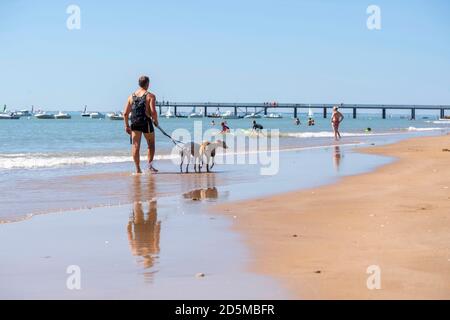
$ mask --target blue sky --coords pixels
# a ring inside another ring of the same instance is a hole
[[[84,0],[62,1],[39,1],[1,0],[0,5],[0,105],[7,104],[13,109],[33,105],[49,109],[79,110],[86,104],[96,110],[113,110],[121,108],[128,94],[134,90],[139,75],[148,74],[152,80],[152,89],[161,100],[182,101],[257,102],[271,101],[309,103],[373,103],[450,104],[450,2],[445,0],[349,1],[314,0],[270,1],[261,0],[191,1],[90,1]],[[66,9],[71,3],[81,7],[81,30],[69,31],[66,27]],[[366,9],[371,3],[381,7],[382,30],[368,31]]]

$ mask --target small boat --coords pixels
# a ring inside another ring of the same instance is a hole
[[[263,117],[259,114],[255,113],[251,113],[251,114],[245,116],[244,118],[247,119],[259,119]]]
[[[172,107],[169,107],[167,111],[164,115],[165,118],[175,118],[175,114],[172,111]]]
[[[197,112],[196,107],[194,107],[190,115],[189,114],[189,118],[203,118],[203,116],[202,112]]]
[[[115,120],[116,121],[120,120],[124,120],[124,117],[122,112],[114,112],[116,113],[112,113],[108,114],[108,118],[111,120]]]
[[[189,116],[185,114],[178,114],[177,113],[176,118],[188,118]]]
[[[271,119],[279,119],[283,118],[282,115],[281,115],[277,113],[271,113],[269,114],[264,116],[264,118]]]
[[[21,110],[17,112],[16,111],[16,115],[20,117],[30,117],[32,116],[32,112],[31,112],[27,110]]]
[[[19,120],[20,118],[20,116],[14,113],[0,113],[0,120]]]
[[[84,110],[81,114],[81,117],[90,117],[91,115],[91,114],[87,112],[87,106],[85,106]]]
[[[227,111],[221,115],[221,118],[226,119],[242,119],[242,116],[237,115],[233,114],[235,113],[231,111]]]
[[[43,112],[45,111],[41,111],[35,114],[35,116],[36,119],[44,120],[55,119],[55,118],[54,114]]]
[[[105,115],[99,112],[94,112],[90,114],[90,118],[93,119],[104,119],[105,117]]]
[[[56,119],[63,120],[71,119],[71,115],[67,113],[62,112],[61,111],[53,117]]]
[[[211,114],[208,115],[208,118],[221,118],[222,116],[220,112],[220,110],[218,107],[217,110]]]

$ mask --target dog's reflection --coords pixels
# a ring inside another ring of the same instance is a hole
[[[147,280],[151,281],[155,271],[151,269],[154,267],[158,255],[160,251],[160,241],[161,223],[158,219],[157,210],[157,201],[151,201],[143,202],[138,199],[142,197],[141,183],[139,178],[139,182],[135,181],[134,185],[135,189],[135,199],[127,227],[127,231],[129,243],[132,255],[138,258],[138,262],[146,270],[144,274]]]
[[[217,197],[219,197],[217,188],[213,187],[214,188],[200,189],[194,190],[183,195],[185,199],[188,199],[196,201],[207,200],[214,200],[219,198]]]

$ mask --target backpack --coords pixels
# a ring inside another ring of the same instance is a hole
[[[148,93],[146,93],[141,97],[137,97],[134,93],[132,96],[133,101],[131,115],[130,119],[132,125],[147,125],[148,121],[150,120],[146,114],[146,98]]]

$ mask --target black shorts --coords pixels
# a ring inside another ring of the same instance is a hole
[[[141,132],[146,134],[150,133],[154,133],[154,128],[153,123],[151,120],[146,123],[148,124],[132,124],[131,126],[131,130]]]

